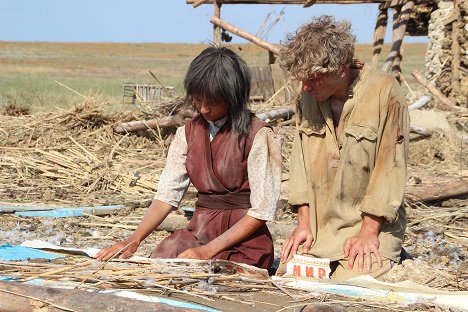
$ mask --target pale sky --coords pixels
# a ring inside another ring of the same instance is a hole
[[[149,42],[172,43],[206,43],[213,40],[212,25],[209,20],[213,13],[213,5],[202,5],[195,9],[184,0],[0,0],[0,41],[101,42]],[[273,28],[266,40],[273,43],[277,43],[284,39],[287,33],[292,32],[300,25],[309,21],[312,16],[325,14],[334,15],[339,19],[348,19],[352,24],[358,43],[371,43],[377,14],[378,4],[335,5],[315,5],[309,8],[304,8],[300,5],[234,5],[224,4],[221,9],[221,18],[237,27],[256,35],[269,13],[272,22],[284,8],[284,14],[280,20]],[[406,37],[404,42],[426,42],[428,37]],[[248,42],[244,39],[233,35],[233,43]],[[391,34],[389,29],[385,42],[390,43]]]

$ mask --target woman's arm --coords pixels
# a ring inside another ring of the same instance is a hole
[[[266,221],[257,219],[248,215],[246,215],[235,224],[228,230],[205,245],[194,248],[190,248],[178,255],[179,258],[183,258],[200,259],[204,260],[212,258],[219,253],[239,243],[244,241],[257,231]]]
[[[173,207],[170,205],[158,200],[153,200],[148,210],[137,228],[126,240],[103,249],[96,255],[96,259],[105,261],[111,258],[117,253],[121,252],[119,258],[127,258],[134,254],[142,241],[158,227],[171,211]]]
[[[165,167],[159,179],[158,191],[146,214],[143,218],[135,232],[124,241],[109,247],[103,249],[95,256],[99,260],[107,260],[112,257],[117,253],[121,253],[119,258],[127,258],[135,253],[140,243],[160,225],[170,212],[172,208],[177,207],[189,185],[190,181],[185,166],[185,162],[187,150],[187,146],[184,126],[177,129],[176,135],[169,149]]]

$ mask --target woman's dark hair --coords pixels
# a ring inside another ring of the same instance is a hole
[[[202,96],[208,99],[215,100],[224,99],[228,105],[228,122],[230,122],[232,129],[241,135],[246,135],[249,130],[251,119],[251,113],[248,107],[248,101],[250,93],[250,84],[251,80],[248,68],[244,60],[231,50],[225,47],[209,47],[201,52],[192,62],[189,67],[184,82],[184,86],[188,98],[195,96]]]

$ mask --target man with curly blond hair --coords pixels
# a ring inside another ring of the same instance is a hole
[[[354,58],[355,37],[348,22],[335,20],[332,16],[321,16],[302,26],[293,34],[289,35],[281,50],[281,66],[303,84],[297,106],[297,126],[291,158],[289,202],[298,213],[298,225],[281,247],[281,261],[283,265],[297,252],[330,259],[332,272],[330,277],[335,280],[345,280],[358,275],[368,274],[378,279],[391,269],[392,265],[399,261],[406,224],[406,213],[403,205],[409,132],[409,118],[404,96],[394,77],[382,71],[374,69]]]

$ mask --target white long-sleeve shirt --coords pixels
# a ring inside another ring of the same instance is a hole
[[[281,166],[282,162],[281,145],[281,137],[277,135],[269,127],[264,127],[259,130],[255,137],[248,157],[247,164],[248,175],[251,192],[250,199],[252,207],[248,211],[249,216],[262,220],[274,220],[281,189]],[[185,125],[177,129],[175,137],[170,146],[165,167],[160,177],[157,192],[153,198],[162,201],[174,207],[178,207],[183,196],[189,187],[190,181],[185,165],[187,153],[187,143],[185,133]],[[225,120],[221,120],[214,122],[209,122],[210,139],[212,139],[225,122]]]

